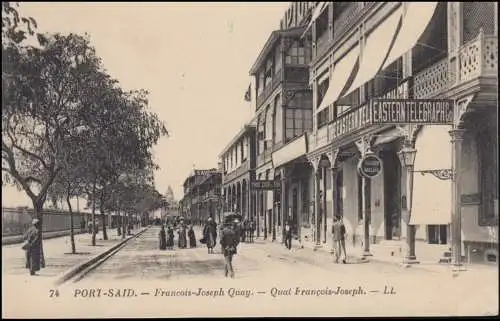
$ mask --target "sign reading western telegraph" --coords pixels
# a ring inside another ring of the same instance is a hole
[[[437,99],[375,99],[371,101],[372,124],[398,124],[402,123],[423,124],[449,125],[453,123],[454,111],[454,105],[451,100]]]
[[[257,190],[270,190],[279,189],[281,186],[281,182],[277,180],[259,180],[255,181],[252,181],[251,184],[251,188]]]

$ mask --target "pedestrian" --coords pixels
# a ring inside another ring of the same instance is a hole
[[[188,232],[189,244],[190,248],[196,248],[196,238],[194,230],[192,225],[190,225]]]
[[[333,241],[334,247],[335,263],[338,263],[341,256],[342,260],[342,264],[346,264],[347,255],[345,245],[345,235],[346,231],[345,226],[342,221],[340,216],[335,216],[334,221],[332,227]]]
[[[217,234],[217,225],[215,221],[210,217],[209,217],[203,231],[203,238],[206,243],[209,255],[210,254],[214,254],[213,250],[216,244]]]
[[[178,227],[178,247],[181,249],[183,249],[187,247],[186,228],[185,223],[184,225],[184,220],[181,220]]]
[[[254,219],[253,216],[250,222],[249,233],[250,243],[253,243],[254,241],[254,233],[256,228]]]
[[[35,273],[41,269],[42,253],[42,241],[40,236],[41,226],[39,219],[36,218],[32,220],[32,225],[25,234],[24,239],[25,241],[22,248],[26,253],[26,268],[30,270],[30,275],[35,275]]]
[[[240,219],[235,219],[233,225],[233,229],[236,236],[236,245],[238,245],[240,243],[242,231],[241,224],[239,220]]]
[[[234,272],[232,262],[233,257],[237,252],[238,237],[234,230],[234,224],[232,227],[231,223],[226,223],[223,228],[221,234],[220,242],[222,250],[223,256],[224,254],[225,265],[224,267],[225,277],[228,277],[228,273],[232,279],[234,277]]]
[[[159,249],[161,250],[165,250],[167,246],[166,235],[166,233],[164,225],[162,225],[159,234]]]
[[[290,250],[291,250],[292,242],[292,230],[290,221],[287,221],[285,225],[285,246]]]
[[[174,230],[172,226],[170,225],[168,225],[167,232],[167,240],[166,245],[167,249],[172,250],[174,245]]]

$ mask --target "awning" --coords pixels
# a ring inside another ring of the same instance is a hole
[[[363,52],[363,57],[361,58],[359,70],[349,89],[342,96],[346,96],[376,76],[383,64],[384,60],[387,56],[394,41],[398,27],[401,22],[402,14],[402,8],[399,7],[367,36],[366,43]]]
[[[303,135],[298,138],[294,140],[272,154],[273,167],[276,168],[287,163],[296,159],[306,154],[307,152],[306,148],[307,148],[305,135]]]
[[[359,45],[357,45],[339,61],[335,65],[332,73],[329,80],[329,87],[319,107],[317,108],[316,113],[317,113],[336,101],[344,88],[348,80],[352,73],[354,67],[358,59],[359,55]]]
[[[451,169],[452,151],[449,132],[451,126],[425,126],[421,131],[416,141],[416,146],[417,152],[415,160],[413,190],[413,203],[410,224],[415,225],[445,225],[451,223],[451,216],[452,206],[451,202],[452,180],[441,180],[431,174],[422,175],[419,170]]]
[[[403,17],[402,25],[394,44],[383,66],[384,69],[415,46],[418,42],[432,18],[438,3],[439,2],[408,2],[406,12]]]
[[[397,127],[395,128],[390,130],[376,135],[375,134],[376,138],[373,144],[374,147],[380,145],[384,144],[389,143],[399,138],[404,135],[403,131],[401,128]]]
[[[313,12],[311,18],[311,19],[305,30],[303,34],[304,34],[309,31],[312,26],[312,25],[316,19],[320,16],[324,9],[327,7],[328,3],[329,2],[320,2],[316,7]]]

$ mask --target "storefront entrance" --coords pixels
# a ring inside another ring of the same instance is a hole
[[[385,239],[390,240],[399,239],[401,235],[401,167],[399,159],[394,148],[394,144],[390,144],[386,150],[381,151],[380,156],[383,162],[384,188],[384,207]]]

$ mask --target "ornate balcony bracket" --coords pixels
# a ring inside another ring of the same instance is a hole
[[[425,176],[425,174],[430,174],[441,180],[453,180],[454,178],[454,171],[451,169],[438,169],[434,170],[422,170],[412,171],[415,173],[419,173],[423,176]]]

